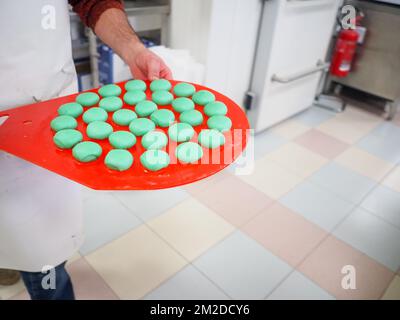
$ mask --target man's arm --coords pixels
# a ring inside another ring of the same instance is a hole
[[[98,37],[115,51],[129,66],[134,78],[143,80],[147,79],[152,80],[160,78],[172,79],[171,71],[159,57],[147,49],[141,42],[130,25],[123,9],[122,1],[118,0],[70,0],[69,2],[80,17],[84,24],[92,28]]]

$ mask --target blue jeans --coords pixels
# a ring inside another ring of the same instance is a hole
[[[70,278],[65,268],[65,262],[54,268],[55,272],[55,280],[53,283],[55,284],[54,288],[44,288],[42,281],[44,277],[45,287],[49,276],[49,273],[35,272],[21,272],[22,279],[32,300],[74,300],[75,298],[72,283]]]

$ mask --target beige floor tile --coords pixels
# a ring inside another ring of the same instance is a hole
[[[290,142],[284,145],[275,151],[268,154],[265,158],[273,161],[287,169],[290,170],[304,178],[308,177],[323,166],[323,165],[329,161],[325,158],[295,143]]]
[[[148,222],[148,225],[178,251],[189,260],[193,260],[209,248],[232,232],[236,229],[215,213],[198,201],[192,198],[187,200],[166,212],[166,213]]]
[[[302,262],[297,269],[338,299],[379,299],[382,295],[394,276],[393,272],[381,264],[362,253],[351,246],[332,236],[330,236]],[[343,283],[348,283],[345,277],[349,277],[349,266],[355,273],[355,289],[343,287]]]
[[[122,299],[138,299],[142,297],[165,280],[170,277],[186,265],[187,263],[182,257],[168,246],[168,245],[146,226],[141,226],[87,256],[86,259],[89,263],[100,275],[116,294]]]
[[[69,260],[68,258],[67,265],[68,265],[73,263],[81,258],[82,258],[82,257],[79,252],[76,252]]]
[[[272,131],[284,138],[290,140],[295,138],[309,130],[311,128],[297,121],[293,120],[287,120],[277,125],[272,128]]]
[[[383,122],[383,118],[377,114],[369,111],[361,107],[357,107],[350,104],[348,104],[344,112],[340,113],[337,114],[337,117],[349,122],[359,122],[378,123]]]
[[[365,124],[354,124],[352,125],[348,123],[344,122],[337,118],[334,118],[329,120],[317,127],[318,130],[337,139],[349,144],[354,144],[363,137],[377,125]]]
[[[382,119],[371,113],[354,108],[351,107],[346,109],[343,113],[339,114],[335,117],[323,123],[317,127],[319,130],[340,140],[347,143],[352,144],[356,142],[364,136],[374,128],[381,123]]]
[[[268,158],[262,158],[256,162],[255,169],[250,175],[237,176],[238,177],[259,190],[263,192],[271,198],[278,199],[304,180],[304,178],[282,167]]]
[[[400,300],[400,276],[397,275],[393,280],[388,288],[384,294],[382,298],[384,300]]]
[[[0,300],[6,300],[12,298],[12,297],[20,294],[25,291],[25,287],[22,280],[19,280],[15,285],[9,286],[1,286],[0,284]]]
[[[398,192],[400,192],[400,166],[398,166],[383,180],[382,184]]]
[[[372,179],[379,181],[384,177],[393,166],[393,165],[367,152],[356,147],[351,147],[335,159],[335,163],[336,162]]]

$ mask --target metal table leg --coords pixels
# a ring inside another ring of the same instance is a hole
[[[384,108],[384,115],[383,115],[385,119],[389,121],[393,119],[397,111],[398,107],[398,106],[395,102],[387,101]]]
[[[314,105],[316,105],[325,109],[339,113],[344,111],[346,106],[345,102],[340,98],[335,96],[323,94],[319,94],[314,101]]]

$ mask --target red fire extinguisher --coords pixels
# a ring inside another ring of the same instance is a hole
[[[342,29],[339,33],[332,59],[331,66],[331,74],[338,77],[343,77],[347,76],[350,71],[351,67],[354,57],[356,51],[359,34],[356,30],[350,29]]]

